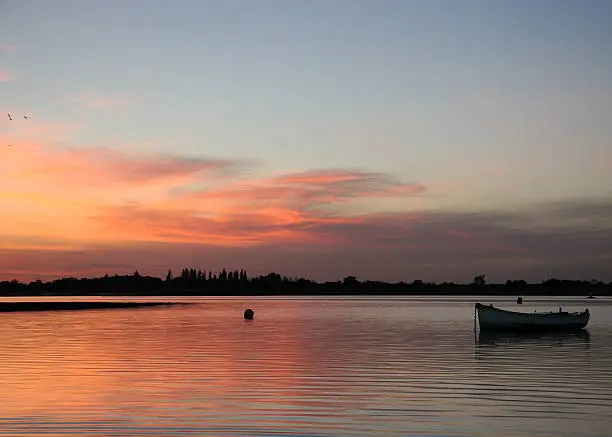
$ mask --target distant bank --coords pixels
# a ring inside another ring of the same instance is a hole
[[[48,282],[36,281],[24,283],[15,280],[0,282],[0,296],[206,296],[353,296],[357,295],[372,296],[380,295],[401,296],[457,296],[480,295],[503,296],[612,296],[612,282],[551,279],[535,284],[520,280],[509,280],[502,284],[488,284],[484,275],[477,275],[472,282],[467,284],[449,283],[433,283],[416,280],[411,282],[388,283],[380,281],[361,281],[353,276],[349,276],[340,281],[318,282],[303,278],[289,278],[276,273],[249,278],[245,270],[225,271],[215,273],[192,269],[183,269],[180,275],[176,277],[169,271],[165,279],[149,276],[141,276],[137,271],[130,275],[118,275],[93,278],[63,278]]]
[[[134,308],[168,305],[172,305],[172,303],[152,302],[46,302],[0,302],[0,312],[13,312],[36,311],[92,310],[97,309]]]

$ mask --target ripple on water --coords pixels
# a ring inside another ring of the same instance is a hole
[[[474,335],[471,305],[459,301],[394,299],[339,300],[315,299],[261,300],[249,299],[249,305],[258,311],[255,321],[242,321],[243,304],[236,300],[215,300],[192,306],[100,311],[7,314],[0,319],[3,343],[0,353],[0,436],[85,436],[315,436],[326,437],[386,435],[473,436],[477,435],[524,436],[606,435],[611,424],[608,408],[612,403],[612,383],[608,375],[612,365],[612,307],[600,304],[591,311],[596,324],[582,335],[499,336]]]

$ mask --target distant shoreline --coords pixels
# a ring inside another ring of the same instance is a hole
[[[501,290],[494,286],[488,286],[484,288],[464,288],[453,291],[447,289],[443,290],[396,291],[386,290],[382,287],[377,290],[359,290],[355,289],[335,290],[308,289],[299,291],[279,290],[270,291],[258,290],[249,291],[238,289],[220,289],[208,291],[183,289],[170,292],[163,292],[167,290],[155,290],[134,292],[129,290],[114,292],[105,292],[99,293],[80,290],[72,290],[68,293],[30,293],[26,292],[14,293],[0,292],[0,297],[43,297],[96,297],[100,298],[125,297],[154,297],[165,298],[188,297],[212,297],[216,298],[231,297],[341,297],[387,297],[461,297],[466,296],[515,297],[544,297],[548,296],[582,298],[590,298],[594,300],[598,297],[612,297],[610,291],[600,291],[596,293],[585,292],[584,290],[571,290],[554,288]]]
[[[475,295],[494,296],[565,296],[569,297],[612,296],[612,282],[551,279],[533,285],[523,280],[509,280],[502,284],[488,284],[484,275],[477,275],[470,284],[448,283],[434,283],[421,281],[390,283],[379,281],[359,281],[355,276],[349,276],[340,281],[317,282],[303,278],[290,278],[274,273],[250,278],[244,270],[222,271],[214,274],[200,270],[185,268],[177,278],[169,271],[165,279],[149,276],[141,276],[137,271],[130,275],[118,275],[93,278],[63,278],[47,282],[37,281],[23,283],[15,280],[0,282],[0,297],[36,297],[101,296],[105,297],[122,296],[160,297],[193,296],[211,297],[236,296],[302,296],[306,297],[331,296],[467,296]]]
[[[178,303],[154,302],[77,302],[73,301],[67,302],[25,302],[0,302],[0,313],[15,312],[48,311],[69,311],[86,310],[107,309],[130,308],[149,307],[171,305],[175,305]]]
[[[594,295],[590,299],[588,294],[554,293],[556,292],[538,293],[488,293],[484,292],[462,293],[396,293],[380,292],[362,293],[354,292],[332,293],[222,293],[213,293],[207,294],[187,293],[172,294],[144,293],[139,294],[121,293],[113,294],[109,293],[99,294],[87,294],[83,293],[69,294],[0,294],[0,298],[33,298],[37,297],[44,298],[65,297],[63,298],[76,297],[109,298],[119,297],[123,298],[138,297],[144,298],[148,297],[165,298],[195,297],[210,298],[257,297],[310,297],[314,298],[321,297],[468,297],[472,296],[495,297],[554,297],[583,298],[586,300],[597,300],[598,297],[612,297],[612,294],[602,294]]]

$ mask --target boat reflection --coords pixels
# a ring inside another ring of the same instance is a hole
[[[520,343],[523,344],[531,344],[539,346],[550,346],[566,344],[578,344],[590,346],[590,335],[588,330],[583,330],[568,332],[506,332],[488,331],[484,330],[478,332],[478,345],[483,346],[492,346],[514,344]]]
[[[510,366],[516,366],[516,368],[531,369],[537,373],[541,372],[543,367],[549,366],[553,368],[571,363],[578,365],[584,365],[588,363],[590,352],[590,333],[586,330],[572,332],[558,332],[526,333],[492,332],[482,331],[478,333],[474,350],[476,361],[485,361],[492,365],[505,367]]]

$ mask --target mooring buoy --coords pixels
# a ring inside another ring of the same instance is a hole
[[[254,311],[253,310],[249,308],[250,309],[246,309],[244,313],[244,317],[246,320],[250,320],[253,319],[254,315]]]

